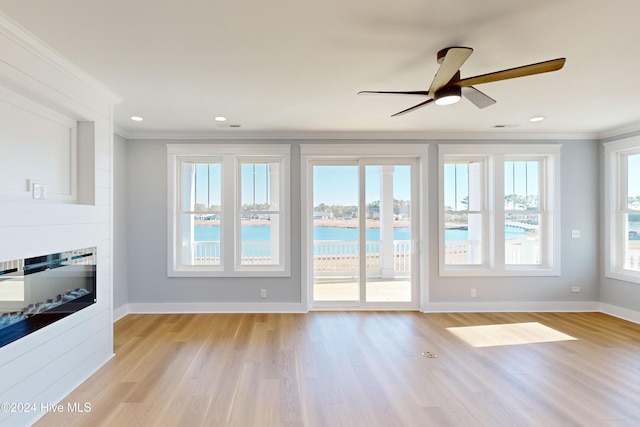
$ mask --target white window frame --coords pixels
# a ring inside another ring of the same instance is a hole
[[[167,144],[168,236],[168,268],[167,273],[169,277],[291,277],[290,256],[290,144]],[[180,185],[180,163],[182,159],[220,161],[222,165],[221,212],[221,260],[220,265],[180,265],[180,244],[178,218],[181,194]],[[279,193],[278,265],[242,265],[240,258],[240,229],[241,225],[240,212],[240,162],[271,161],[279,161],[281,166],[278,189]]]
[[[438,144],[439,180],[439,276],[559,276],[560,270],[560,144],[490,144],[482,145],[460,144]],[[444,206],[444,163],[458,159],[485,158],[484,196],[486,203],[486,216],[483,233],[483,244],[486,251],[482,265],[445,265]],[[505,219],[504,196],[504,162],[515,160],[534,160],[541,161],[540,182],[541,235],[540,265],[514,264],[506,264],[504,226]]]
[[[395,141],[391,143],[371,144],[301,144],[301,236],[302,276],[306,284],[302,288],[303,301],[306,301],[310,308],[318,305],[313,299],[313,268],[311,247],[313,240],[313,167],[328,159],[331,165],[337,165],[341,159],[346,163],[352,164],[353,160],[366,162],[379,158],[413,158],[417,163],[417,177],[416,188],[412,190],[412,217],[417,220],[415,236],[412,240],[412,252],[419,259],[412,266],[412,278],[416,283],[414,291],[420,295],[412,295],[411,307],[417,304],[423,306],[428,303],[429,289],[428,273],[429,263],[428,245],[423,247],[423,242],[428,242],[428,199],[427,195],[428,157],[429,144],[402,144]],[[410,306],[404,303],[397,303],[397,306],[407,310]]]
[[[550,216],[550,211],[547,207],[554,204],[549,201],[547,195],[550,190],[545,183],[549,178],[548,171],[549,163],[547,156],[531,155],[504,155],[500,161],[503,166],[506,161],[518,162],[519,161],[535,161],[539,163],[538,178],[538,193],[539,198],[537,211],[532,213],[539,215],[540,219],[540,265],[528,264],[505,264],[505,270],[525,270],[537,269],[549,265],[553,265],[553,259],[547,256],[553,252],[553,248],[549,246],[547,229],[552,222]],[[504,201],[505,197],[504,190],[504,180],[502,186],[503,192],[500,196],[502,201],[502,206],[501,218],[505,221],[507,212],[517,213],[522,211],[504,209]],[[502,236],[502,241],[505,242],[505,236]],[[504,226],[500,225],[502,231],[504,231]],[[507,258],[503,254],[503,259]]]
[[[630,155],[640,154],[640,135],[622,140],[604,143],[604,156],[605,162],[604,166],[605,180],[605,276],[611,278],[640,284],[640,272],[624,268],[625,264],[624,255],[625,251],[624,246],[626,242],[625,233],[627,233],[623,217],[628,212],[626,203],[627,191],[627,177],[625,160]]]
[[[444,186],[444,169],[445,163],[479,163],[479,170],[474,185],[479,188],[479,209],[466,211],[453,211],[445,210],[444,201],[445,203],[443,187],[439,194],[439,204],[441,211],[440,217],[442,226],[439,228],[440,254],[443,254],[441,261],[441,268],[442,266],[451,271],[460,270],[464,271],[475,270],[483,271],[489,268],[490,262],[489,254],[491,253],[492,243],[491,234],[492,225],[489,220],[490,212],[488,208],[489,204],[488,179],[491,168],[492,170],[491,159],[484,155],[478,156],[463,155],[445,155],[441,157],[439,166],[441,181]],[[445,215],[448,213],[465,213],[469,215],[476,214],[481,214],[481,244],[479,245],[480,253],[480,262],[471,264],[445,264],[444,254],[445,246],[445,233],[444,229]],[[468,192],[471,193],[471,187]]]

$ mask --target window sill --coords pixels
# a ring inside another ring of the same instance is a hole
[[[605,277],[607,278],[624,281],[632,283],[640,284],[640,272],[636,272],[631,270],[626,270],[623,272],[606,272]]]
[[[446,267],[440,269],[439,276],[442,277],[547,277],[560,276],[560,272],[555,269],[544,268],[526,269],[521,268],[517,269],[508,268],[510,269],[499,270],[482,268],[472,268],[474,267],[465,268],[447,269]]]
[[[241,270],[231,271],[196,269],[181,269],[177,270],[168,270],[167,275],[169,277],[183,277],[188,278],[203,277],[235,278],[246,278],[285,277],[291,277],[291,272],[288,270]]]

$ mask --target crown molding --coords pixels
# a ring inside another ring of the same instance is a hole
[[[254,139],[269,140],[403,140],[538,140],[597,140],[597,135],[593,133],[580,132],[564,133],[560,132],[554,133],[530,133],[524,132],[520,133],[514,132],[507,133],[493,132],[482,133],[478,132],[423,132],[409,131],[405,132],[391,131],[248,131],[220,130],[185,132],[166,131],[132,131],[116,126],[115,133],[128,140],[150,140],[154,139],[165,140],[250,140]]]
[[[601,140],[613,139],[617,139],[622,136],[634,133],[640,133],[640,122],[635,122],[626,125],[610,129],[602,132],[598,134],[598,139]]]
[[[122,98],[101,83],[79,67],[39,39],[7,15],[0,10],[0,33],[6,36],[50,65],[61,71],[75,80],[80,82],[89,87],[108,100],[113,105],[122,102]]]

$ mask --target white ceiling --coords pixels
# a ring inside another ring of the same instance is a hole
[[[522,137],[598,137],[624,129],[635,129],[640,120],[640,3],[636,0],[438,0],[253,0],[0,0],[0,10],[124,99],[115,109],[115,130],[127,138],[162,137],[377,137],[497,137],[504,134]],[[430,105],[394,119],[390,115],[424,100],[420,97],[357,96],[359,90],[427,90],[437,69],[436,51],[448,46],[471,46],[475,51],[462,68],[462,78],[560,57],[568,58],[561,71],[477,86],[498,102],[482,111],[466,100],[452,106]],[[241,124],[241,128],[221,128],[213,118],[219,115],[228,117],[227,124]],[[531,124],[528,119],[536,114],[546,116],[546,121]],[[132,114],[144,117],[144,122],[131,122]],[[496,130],[495,125],[514,126]]]

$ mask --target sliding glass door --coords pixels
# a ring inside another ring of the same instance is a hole
[[[366,164],[365,169],[365,187],[366,225],[364,254],[367,258],[365,282],[365,302],[412,302],[411,272],[412,258],[411,165],[384,165]]]
[[[307,213],[312,217],[311,243],[309,264],[313,270],[311,292],[312,306],[317,307],[412,308],[417,306],[417,293],[413,270],[417,266],[414,241],[418,238],[414,235],[417,207],[413,202],[417,179],[417,162],[412,159],[358,159],[323,160],[312,163],[312,212]]]
[[[329,164],[313,166],[313,258],[312,262],[314,283],[313,290],[314,301],[323,302],[340,301],[357,303],[360,298],[359,286],[360,264],[358,207],[359,203],[359,169],[357,164]]]

